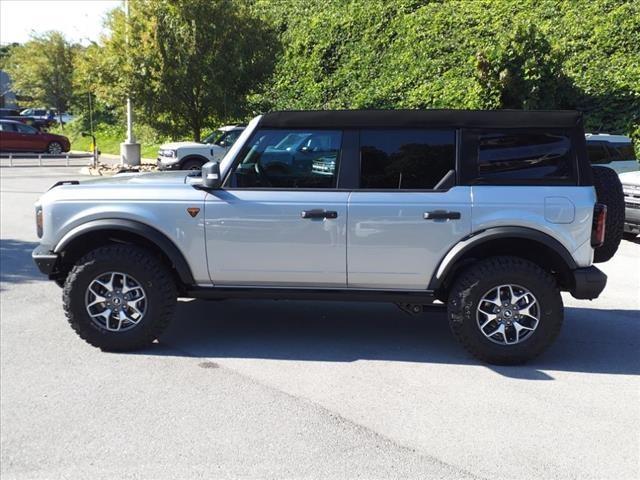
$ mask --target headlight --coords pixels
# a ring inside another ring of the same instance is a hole
[[[177,151],[168,149],[164,150],[161,149],[159,152],[160,156],[169,157],[173,158],[176,157]]]
[[[36,205],[35,215],[36,217],[36,226],[37,234],[38,238],[42,238],[43,234],[43,213],[42,206],[38,205]]]

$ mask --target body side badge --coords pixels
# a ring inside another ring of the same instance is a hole
[[[187,210],[188,214],[193,218],[195,218],[198,214],[200,210],[200,208],[196,207],[191,207],[187,208]]]

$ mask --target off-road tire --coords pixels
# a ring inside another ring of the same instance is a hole
[[[140,349],[149,345],[160,336],[169,324],[174,314],[177,298],[176,286],[170,271],[157,257],[146,250],[136,246],[115,244],[98,248],[85,255],[74,265],[66,279],[63,290],[63,299],[64,311],[71,326],[82,339],[94,346],[107,351],[126,351]],[[92,281],[102,273],[117,271],[133,276],[143,285],[147,298],[147,310],[144,316],[136,326],[130,330],[114,332],[97,325],[88,314],[85,302],[86,291]]]
[[[198,159],[196,158],[192,158],[184,161],[181,165],[180,169],[183,170],[200,170],[204,164],[206,162]]]
[[[624,229],[625,211],[624,196],[622,186],[617,173],[613,170],[607,167],[601,166],[593,166],[592,169],[595,188],[598,202],[607,205],[607,210],[605,236],[604,244],[594,250],[594,263],[600,263],[605,262],[612,258],[617,250],[622,239]]]
[[[464,348],[477,358],[490,364],[505,365],[521,364],[535,358],[551,345],[559,333],[563,322],[563,304],[559,289],[554,278],[533,262],[516,257],[500,256],[480,261],[463,272],[456,279],[448,297],[447,312],[450,327],[454,335]],[[486,338],[481,332],[476,319],[476,310],[483,295],[491,289],[504,284],[519,285],[527,289],[537,298],[540,308],[540,319],[537,328],[523,342],[512,345],[499,345]]]

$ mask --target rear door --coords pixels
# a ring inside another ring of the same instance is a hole
[[[359,189],[352,192],[348,205],[348,226],[347,267],[349,287],[358,288],[426,290],[432,276],[440,261],[454,245],[471,231],[471,196],[469,187],[456,186],[457,131],[453,129],[372,129],[360,131],[360,174]]]
[[[19,138],[17,133],[15,130],[15,124],[7,122],[0,122],[0,151],[15,151],[19,150],[18,142]]]

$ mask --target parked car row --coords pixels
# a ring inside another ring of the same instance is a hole
[[[41,131],[34,127],[18,121],[4,119],[0,119],[0,151],[7,152],[36,152],[40,153],[45,152],[51,154],[59,154],[70,151],[70,141],[66,136],[52,134]]]
[[[58,114],[54,109],[35,109],[31,108],[20,111],[14,109],[4,108],[0,108],[0,118],[4,119],[17,121],[34,127],[40,130],[45,130],[53,126],[57,123],[67,124],[74,118],[71,114],[67,113]]]

